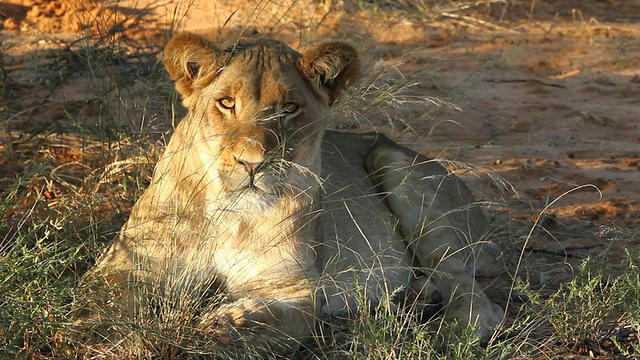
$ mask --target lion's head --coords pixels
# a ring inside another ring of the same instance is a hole
[[[242,40],[223,47],[197,35],[185,33],[174,37],[165,48],[164,64],[190,113],[183,121],[194,137],[184,142],[201,147],[197,154],[223,196],[230,195],[236,198],[241,194],[271,198],[289,194],[298,194],[312,186],[310,179],[319,174],[320,161],[319,148],[329,109],[336,100],[359,76],[359,63],[356,51],[349,45],[338,42],[326,43],[310,49],[301,54],[282,43],[271,39],[254,39]]]

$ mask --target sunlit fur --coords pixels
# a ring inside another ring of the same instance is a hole
[[[466,188],[437,164],[420,164],[418,155],[369,138],[330,134],[323,139],[332,103],[360,76],[356,51],[347,44],[336,42],[319,45],[300,54],[276,40],[252,39],[221,46],[194,34],[177,35],[165,48],[164,64],[189,112],[179,124],[156,167],[149,187],[137,202],[118,237],[85,278],[87,283],[102,281],[116,295],[100,306],[114,323],[132,323],[134,328],[163,331],[177,344],[233,354],[293,352],[312,331],[315,318],[357,312],[356,286],[364,287],[364,296],[373,303],[414,286],[416,295],[427,297],[425,281],[414,282],[417,273],[427,274],[450,306],[444,317],[477,327],[479,336],[488,336],[503,314],[490,303],[475,280],[468,264],[469,243],[479,239],[487,222]],[[186,329],[193,329],[197,342],[184,342]],[[458,206],[463,216],[447,214]],[[149,343],[151,337],[141,336],[137,342]]]

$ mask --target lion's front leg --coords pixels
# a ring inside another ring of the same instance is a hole
[[[410,241],[410,248],[419,260],[422,267],[428,270],[426,280],[436,287],[446,304],[445,319],[449,322],[458,321],[461,326],[465,327],[469,326],[476,329],[476,334],[485,340],[492,335],[492,329],[502,321],[503,311],[489,300],[485,294],[482,287],[468,269],[464,261],[463,249],[451,245],[450,241],[454,241],[455,234],[448,224],[442,224],[442,221],[433,221],[425,233],[415,235]]]
[[[246,298],[222,305],[202,315],[198,327],[223,343],[229,345],[247,345],[259,352],[276,351],[280,353],[291,353],[299,347],[301,341],[309,337],[313,328],[314,316],[314,306],[311,296],[292,299],[270,300],[258,298]]]
[[[446,172],[434,173],[434,164],[415,164],[415,159],[403,151],[384,145],[374,149],[367,160],[367,167],[377,184],[387,195],[387,201],[393,213],[398,219],[403,233],[410,249],[427,275],[428,281],[435,285],[446,304],[445,319],[459,322],[461,326],[475,328],[478,335],[486,339],[492,334],[492,328],[499,324],[503,316],[502,310],[488,299],[479,283],[475,281],[474,272],[467,264],[469,258],[486,258],[489,254],[476,250],[472,244],[480,236],[474,228],[474,222],[486,222],[486,218],[475,215],[469,203],[472,199],[468,189],[462,185],[457,185],[459,180]]]

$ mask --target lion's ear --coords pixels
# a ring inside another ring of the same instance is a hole
[[[329,105],[332,105],[336,99],[340,97],[349,86],[356,82],[360,75],[360,65],[357,52],[353,47],[347,44],[338,42],[331,42],[319,45],[304,52],[299,62],[300,68],[311,81],[320,89],[329,95]]]
[[[170,76],[176,82],[176,88],[183,98],[186,99],[196,90],[206,85],[215,74],[221,65],[221,51],[209,40],[197,35],[189,33],[183,33],[175,36],[171,40],[166,46],[164,51],[163,62],[166,69]]]

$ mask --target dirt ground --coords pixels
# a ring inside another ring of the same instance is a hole
[[[226,1],[203,1],[159,3],[148,0],[120,2],[118,7],[79,1],[8,0],[0,2],[0,21],[4,45],[3,69],[13,80],[1,90],[14,102],[4,111],[0,144],[6,150],[9,142],[25,133],[55,125],[63,134],[70,131],[62,120],[70,111],[96,123],[103,99],[86,99],[90,69],[79,70],[73,58],[54,58],[37,51],[63,49],[83,31],[105,35],[113,24],[130,29],[116,35],[124,44],[143,44],[149,53],[156,54],[166,39],[167,28],[204,32],[216,37],[221,27],[251,29],[285,40],[297,49],[325,37],[344,39],[360,46],[369,68],[389,67],[411,75],[411,97],[440,97],[456,105],[436,110],[408,101],[369,117],[368,121],[338,120],[336,127],[368,132],[375,128],[432,157],[444,157],[479,167],[471,173],[460,171],[482,198],[500,203],[493,208],[496,240],[511,252],[507,264],[515,264],[523,249],[524,262],[535,276],[529,280],[535,285],[554,284],[569,279],[579,262],[588,256],[606,256],[610,263],[624,266],[624,250],[640,246],[640,26],[640,2],[628,0],[532,1],[504,1],[462,12],[445,12],[427,8],[421,13],[388,8],[362,10],[341,1],[325,1],[309,7],[292,1],[258,2],[251,9]],[[49,66],[56,61],[64,61],[70,77],[50,91],[56,74],[33,76],[33,70]],[[0,177],[13,177],[24,165],[0,158]],[[147,91],[143,80],[133,83],[132,97]],[[501,187],[496,177],[502,177],[508,184]],[[145,73],[129,73],[144,79]]]

